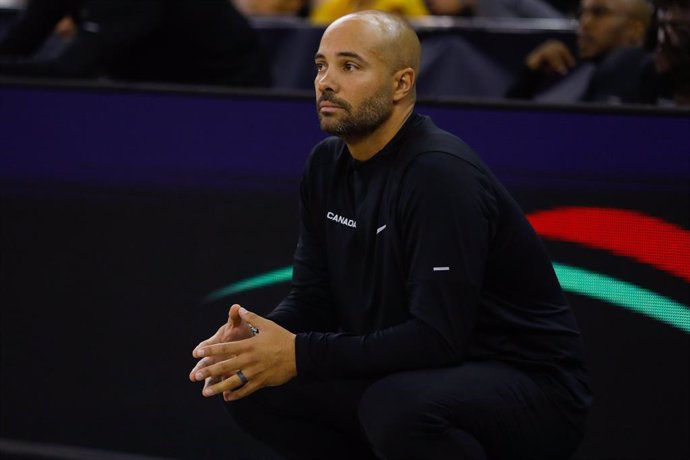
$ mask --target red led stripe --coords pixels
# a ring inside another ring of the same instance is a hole
[[[633,211],[609,208],[573,207],[565,207],[536,212],[529,215],[528,219],[537,232],[544,238],[578,243],[585,246],[609,251],[618,255],[626,256],[668,272],[690,282],[690,231],[660,219]]]

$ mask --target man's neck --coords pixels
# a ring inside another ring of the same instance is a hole
[[[364,162],[370,159],[383,149],[400,130],[414,110],[414,104],[402,110],[398,111],[394,110],[390,118],[372,133],[366,136],[355,139],[344,139],[350,153],[354,159]]]

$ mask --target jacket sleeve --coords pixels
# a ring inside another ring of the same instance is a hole
[[[296,347],[298,374],[317,378],[353,376],[371,376],[405,370],[446,366],[462,362],[470,347],[476,322],[486,265],[498,210],[491,180],[483,171],[459,158],[442,153],[421,155],[410,167],[400,186],[397,214],[400,224],[401,245],[404,249],[404,270],[407,274],[406,291],[409,319],[403,323],[364,335],[310,332],[297,334]]]

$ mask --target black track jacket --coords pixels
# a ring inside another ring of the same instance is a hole
[[[459,365],[466,360],[500,360],[531,372],[538,381],[582,409],[589,400],[580,334],[543,245],[515,201],[467,145],[458,138],[436,127],[429,118],[414,113],[387,146],[367,162],[354,160],[342,140],[330,137],[316,146],[308,161],[301,186],[301,232],[295,255],[291,292],[268,317],[297,334],[296,351],[298,374],[303,377],[326,378],[374,377],[404,370]]]

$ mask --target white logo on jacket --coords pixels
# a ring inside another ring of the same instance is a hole
[[[356,221],[352,219],[347,218],[334,213],[330,211],[328,211],[326,215],[328,219],[347,226],[352,228],[356,228]]]

